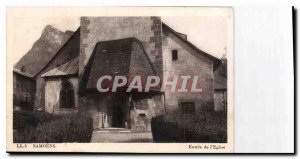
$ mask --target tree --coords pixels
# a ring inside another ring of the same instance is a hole
[[[226,55],[223,55],[221,59],[221,63],[219,69],[219,74],[225,77],[227,77],[227,60]]]

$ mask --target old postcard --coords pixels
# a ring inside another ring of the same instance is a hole
[[[7,152],[62,152],[149,153],[172,153],[233,152],[233,9],[229,7],[166,7],[160,8],[149,7],[7,7]]]

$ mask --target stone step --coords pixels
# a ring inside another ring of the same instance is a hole
[[[100,128],[102,129],[97,129],[93,131],[100,132],[131,132],[131,130],[130,129],[122,128]]]
[[[149,142],[153,142],[152,133],[150,132],[138,133],[130,132],[107,131],[94,131],[93,133],[91,142],[110,143],[140,143]]]

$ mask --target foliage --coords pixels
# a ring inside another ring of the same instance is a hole
[[[154,117],[151,122],[153,137],[154,142],[199,142],[210,143],[208,142],[215,143],[223,143],[227,141],[227,126],[226,113],[222,112],[207,111],[196,115],[186,114],[185,115],[178,111],[173,111],[164,116]]]
[[[92,133],[92,119],[89,115],[85,114],[81,114],[57,115],[41,112],[14,112],[14,117],[13,115],[14,121],[13,125],[14,127],[14,133],[13,135],[15,143],[52,143],[73,142],[90,142],[91,137]]]
[[[227,59],[225,55],[221,58],[221,63],[219,67],[219,74],[225,77],[227,77]]]

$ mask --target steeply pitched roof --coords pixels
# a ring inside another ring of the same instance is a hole
[[[78,47],[80,46],[74,46],[73,44],[69,44],[73,41],[78,41],[78,45],[79,45],[80,31],[80,27],[79,27],[64,44],[64,46],[63,44],[50,60],[46,63],[45,64],[42,69],[41,69],[36,73],[34,77],[36,77],[42,73],[52,62],[53,61],[60,55],[58,54],[65,54],[64,50],[65,52],[66,48],[69,52],[71,49],[71,53],[74,53],[74,57],[79,55],[79,49],[78,50],[78,52],[76,49],[73,48],[80,48]],[[68,34],[70,34],[69,31]],[[75,50],[76,50],[77,51],[73,51]]]
[[[123,39],[99,42],[96,44],[92,54],[84,70],[82,78],[80,82],[80,92],[87,90],[95,90],[96,88],[97,81],[100,77],[104,75],[108,75],[113,77],[118,75],[119,76],[126,76],[128,79],[128,84],[134,76],[139,75],[143,78],[152,75],[156,75],[155,70],[150,61],[148,56],[145,51],[141,42],[135,38],[127,38]],[[129,85],[124,86],[126,87]]]
[[[73,59],[64,64],[57,67],[41,75],[41,77],[47,77],[62,76],[73,75],[78,74],[79,62],[77,61],[79,61],[78,57],[77,57]]]
[[[183,33],[179,33],[174,30],[170,27],[164,23],[162,23],[162,29],[171,33],[176,37],[192,48],[192,49],[201,54],[213,60],[215,66],[218,66],[221,62],[221,60],[216,57],[213,56],[203,51],[190,42],[186,39],[181,36],[182,35],[179,35]]]

